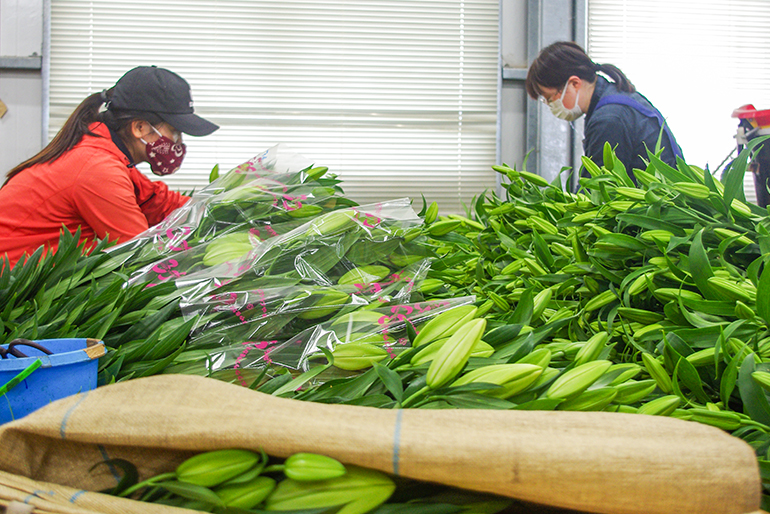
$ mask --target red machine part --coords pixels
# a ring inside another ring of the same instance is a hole
[[[758,110],[751,104],[746,104],[734,110],[731,117],[742,119],[746,119],[753,127],[770,127],[770,109],[762,110]]]

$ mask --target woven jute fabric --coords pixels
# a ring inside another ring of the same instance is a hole
[[[212,379],[181,375],[161,375],[115,384],[59,400],[19,420],[0,426],[0,471],[84,491],[97,491],[114,486],[120,474],[108,465],[92,466],[118,457],[136,464],[142,478],[171,470],[193,453],[224,448],[260,449],[278,458],[298,452],[316,452],[349,463],[406,477],[502,495],[549,506],[605,514],[747,514],[760,509],[760,478],[755,453],[746,443],[714,427],[665,417],[597,412],[387,409],[314,403],[278,398]]]
[[[99,493],[71,488],[57,484],[33,480],[4,472],[0,472],[0,504],[10,511],[23,509],[8,509],[9,505],[28,505],[34,507],[32,512],[38,514],[190,514],[190,510],[140,502]]]

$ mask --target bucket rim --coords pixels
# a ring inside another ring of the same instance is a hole
[[[98,358],[106,354],[106,349],[103,341],[95,339],[81,338],[59,338],[57,339],[42,339],[33,341],[45,346],[46,343],[61,341],[71,342],[74,341],[83,342],[85,346],[79,349],[66,352],[54,353],[50,355],[34,356],[23,358],[10,357],[0,360],[0,373],[8,372],[21,371],[31,364],[36,360],[41,360],[43,368],[76,364],[93,360]]]

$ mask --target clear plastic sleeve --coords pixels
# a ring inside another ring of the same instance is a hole
[[[343,196],[337,180],[330,178],[325,179],[307,173],[313,169],[308,160],[290,151],[284,145],[279,144],[235,168],[192,195],[190,201],[170,214],[166,219],[131,240],[107,249],[111,255],[122,262],[129,262],[133,268],[158,265],[175,277],[182,265],[191,266],[200,255],[195,249],[217,238],[247,230],[260,241],[290,231],[314,216],[339,208],[357,205]]]
[[[206,374],[258,366],[258,351],[275,356],[274,362],[285,369],[298,370],[341,341],[375,340],[380,349],[400,348],[405,340],[401,310],[397,315],[400,325],[388,320],[386,331],[381,323],[401,308],[419,323],[431,313],[467,299],[415,304],[422,296],[414,294],[429,270],[433,250],[425,242],[421,218],[416,215],[408,198],[360,206],[344,197],[334,178],[324,179],[301,158],[276,146],[211,183],[165,221],[126,244],[112,249],[113,255],[127,259],[125,269],[130,273],[129,286],[148,288],[173,282],[183,318],[196,320],[184,350],[166,372],[194,372]],[[339,336],[340,320],[360,316],[374,322]]]
[[[192,346],[178,359],[178,363],[170,372],[192,373],[223,378],[249,387],[258,377],[268,378],[286,370],[295,375],[308,370],[312,365],[326,363],[325,350],[334,353],[341,345],[356,344],[377,349],[382,352],[383,361],[394,358],[400,353],[411,348],[406,325],[410,323],[417,333],[430,320],[441,313],[456,307],[473,303],[475,296],[467,296],[448,299],[411,303],[377,302],[350,310],[325,322],[312,325],[285,339],[275,338],[253,338],[206,348],[196,348]],[[355,373],[347,367],[339,368],[332,367],[316,380],[326,380]]]

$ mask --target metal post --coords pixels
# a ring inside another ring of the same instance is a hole
[[[48,143],[48,137],[50,106],[50,62],[51,40],[51,0],[43,0],[43,22],[42,61],[41,72],[42,86],[41,111],[42,115],[41,124],[41,147],[44,148]]]

